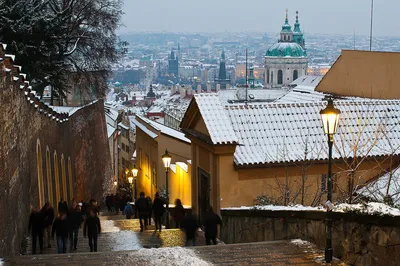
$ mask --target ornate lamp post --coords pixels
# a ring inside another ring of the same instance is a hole
[[[116,191],[117,194],[118,182],[116,178],[115,177],[114,182],[114,184]]]
[[[168,176],[168,170],[170,166],[171,160],[172,159],[168,152],[167,148],[165,152],[166,153],[162,156],[162,160],[165,168],[166,174],[166,205],[167,203],[166,212],[166,227],[168,230],[169,226],[169,195]]]
[[[327,186],[328,188],[327,199],[327,203],[332,202],[332,156],[333,140],[333,136],[336,132],[337,127],[339,118],[341,112],[333,106],[333,99],[328,99],[328,103],[325,109],[321,110],[320,113],[323,126],[324,132],[328,137],[329,156],[328,157],[328,182]],[[328,264],[331,262],[333,257],[332,240],[332,220],[330,217],[330,213],[332,212],[332,208],[328,207],[327,209],[326,228],[326,237],[325,260]]]
[[[131,171],[132,171],[132,173],[134,180],[134,198],[136,201],[137,193],[137,186],[136,182],[138,173],[138,170],[135,165],[134,166]]]

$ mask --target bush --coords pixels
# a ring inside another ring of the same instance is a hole
[[[253,204],[257,206],[274,205],[276,202],[272,199],[269,197],[265,195],[259,195],[261,196],[257,196],[256,199],[253,200]]]

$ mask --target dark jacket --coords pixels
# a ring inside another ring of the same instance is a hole
[[[44,218],[44,226],[46,227],[51,226],[54,220],[55,215],[54,213],[54,209],[50,207],[50,208],[46,209],[48,210],[43,210]]]
[[[186,233],[186,235],[187,239],[191,239],[195,238],[196,234],[196,231],[199,227],[198,220],[197,222],[197,217],[191,214],[189,214],[185,216],[182,222],[182,227]]]
[[[124,213],[128,219],[129,218],[133,216],[132,215],[134,214],[134,211],[131,205],[129,204],[127,204],[124,209]]]
[[[80,210],[79,211],[75,210],[74,211],[70,211],[68,215],[68,220],[71,231],[72,230],[80,227],[83,221],[83,216]]]
[[[183,206],[181,205],[176,205],[176,206],[173,211],[172,214],[174,220],[180,222],[182,221],[185,215],[185,211]]]
[[[94,236],[98,235],[101,231],[100,219],[96,216],[88,216],[85,221],[83,230],[84,234],[85,237],[87,233],[88,236]]]
[[[211,211],[212,212],[208,212],[205,214],[203,224],[205,228],[205,235],[211,237],[216,237],[217,235],[217,225],[222,223],[220,216],[218,215]]]
[[[69,228],[68,220],[66,218],[62,220],[59,218],[57,218],[54,222],[52,228],[52,237],[54,237],[55,232],[58,238],[58,236],[64,237],[66,237],[68,236]]]
[[[164,214],[165,210],[164,203],[162,199],[160,198],[155,198],[153,203],[152,207],[154,214],[158,216],[162,216]]]
[[[149,207],[149,204],[146,198],[142,197],[140,197],[136,202],[135,204],[138,211],[140,215],[146,215],[151,211]]]
[[[34,232],[39,232],[43,230],[44,228],[44,216],[43,212],[32,212],[30,216],[29,223],[29,230],[36,231]]]

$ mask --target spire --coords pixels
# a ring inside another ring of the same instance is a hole
[[[170,59],[173,60],[175,60],[175,55],[173,49],[171,49]]]
[[[286,13],[285,24],[288,24],[288,9],[286,9]]]
[[[225,53],[223,48],[221,56],[221,61],[225,61]]]
[[[296,21],[294,25],[294,30],[292,31],[297,32],[301,33],[299,32],[301,32],[299,20],[298,14],[300,13],[297,11],[296,11]]]

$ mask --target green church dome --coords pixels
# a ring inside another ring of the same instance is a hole
[[[266,56],[277,57],[306,57],[307,55],[305,50],[298,44],[294,42],[280,42],[275,44],[267,50],[266,55]]]

